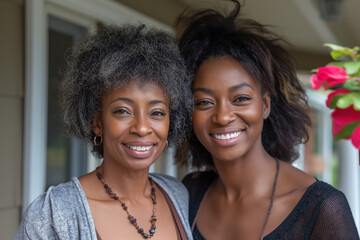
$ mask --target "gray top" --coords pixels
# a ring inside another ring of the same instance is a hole
[[[69,182],[58,185],[54,187],[50,187],[47,192],[36,198],[28,208],[24,214],[20,225],[13,239],[80,239],[87,240],[92,239],[97,240],[94,224],[90,209],[84,192],[78,179],[74,177]],[[160,174],[150,174],[153,180],[167,193],[173,204],[183,225],[184,229],[189,240],[193,240],[188,221],[188,205],[189,197],[186,188],[176,179],[172,177]]]

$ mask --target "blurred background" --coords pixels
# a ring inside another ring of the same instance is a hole
[[[174,24],[178,15],[189,6],[198,8],[209,7],[226,10],[233,6],[224,1],[206,0],[50,0],[0,0],[0,131],[3,135],[0,139],[0,191],[0,239],[11,239],[16,231],[23,211],[32,200],[52,185],[67,181],[73,176],[78,176],[93,170],[100,163],[90,154],[87,145],[75,139],[65,136],[58,104],[58,85],[62,76],[61,70],[64,65],[66,53],[69,47],[102,24],[146,23],[175,34]],[[295,57],[299,77],[307,90],[312,113],[313,125],[310,142],[299,147],[301,158],[293,164],[318,178],[331,184],[345,193],[350,204],[358,229],[360,221],[360,182],[359,151],[354,148],[349,141],[332,141],[330,110],[325,107],[326,95],[310,89],[309,79],[312,69],[322,66],[330,61],[329,49],[323,47],[323,43],[332,43],[351,47],[360,45],[360,0],[247,0],[244,5],[242,12],[243,17],[255,19],[263,24],[271,25],[273,30],[290,42],[288,49]],[[180,178],[190,169],[178,168],[173,164],[173,153],[170,148],[150,170],[165,173]]]

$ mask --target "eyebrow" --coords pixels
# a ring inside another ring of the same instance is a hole
[[[166,103],[164,101],[160,100],[153,100],[148,103],[151,105],[153,105],[161,103],[162,104],[166,105]]]
[[[236,85],[232,87],[231,87],[229,91],[231,92],[244,87],[248,87],[252,89],[255,89],[249,84],[245,83],[241,83],[241,84]]]
[[[119,97],[120,98],[117,98],[111,101],[111,103],[113,103],[117,101],[124,101],[130,103],[134,103],[134,101],[132,99]]]
[[[126,98],[121,97],[117,98],[110,102],[113,103],[117,101],[124,101],[130,103],[135,103],[135,101],[129,98]],[[167,104],[164,101],[160,100],[151,100],[149,103],[149,105],[153,105],[161,103],[165,105]]]
[[[214,91],[206,88],[196,88],[193,90],[193,94],[194,93],[198,91],[211,94],[215,92]]]
[[[229,90],[229,92],[232,92],[236,90],[244,87],[248,87],[252,89],[254,89],[250,84],[244,83],[242,83],[231,87]],[[205,88],[196,88],[193,90],[193,94],[194,93],[198,91],[206,93],[213,94],[214,92],[215,91]]]

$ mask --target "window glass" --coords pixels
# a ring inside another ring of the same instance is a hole
[[[46,188],[59,183],[68,181],[71,177],[83,175],[87,170],[87,166],[88,150],[86,144],[73,137],[67,137],[64,128],[59,102],[59,83],[63,75],[62,71],[65,65],[65,59],[67,52],[72,45],[86,35],[87,29],[66,21],[50,16],[48,20],[49,24],[48,33],[48,103],[47,136],[47,155],[46,178]]]

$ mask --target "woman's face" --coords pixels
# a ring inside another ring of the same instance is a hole
[[[270,109],[270,99],[268,94],[262,95],[260,88],[255,81],[243,66],[230,56],[225,56],[220,58],[212,58],[204,62],[200,67],[196,75],[193,85],[193,91],[195,99],[195,107],[192,115],[194,131],[199,140],[207,150],[211,153],[214,160],[227,161],[242,158],[255,149],[261,149],[261,133],[263,125],[263,120],[269,115]]]
[[[163,89],[157,83],[150,83],[144,84],[134,80],[125,86],[114,89],[105,95],[102,99],[102,114],[101,119],[97,118],[94,122],[94,130],[95,134],[103,136],[104,157],[104,161],[112,161],[119,164],[127,169],[140,170],[148,168],[160,155],[165,148],[169,129],[169,102]],[[142,84],[140,88],[138,84]]]

